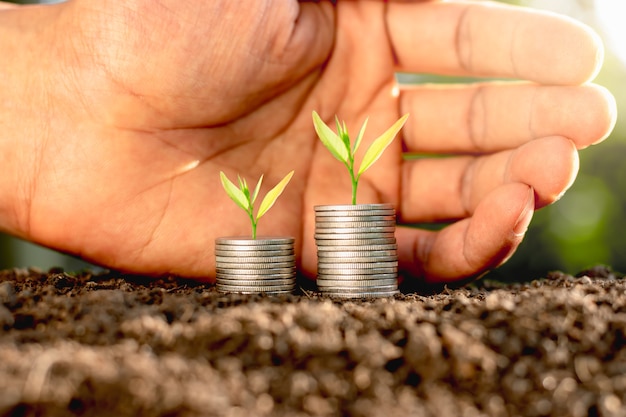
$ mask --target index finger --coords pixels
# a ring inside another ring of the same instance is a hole
[[[485,76],[523,79],[545,84],[575,85],[583,83],[595,77],[603,60],[603,47],[599,36],[588,27],[570,18],[547,12],[489,2],[458,2],[390,3],[388,8],[387,23],[391,43],[397,59],[398,71],[468,76]]]

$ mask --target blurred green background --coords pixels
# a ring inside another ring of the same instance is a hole
[[[548,271],[557,270],[573,273],[597,264],[608,264],[618,271],[626,272],[626,240],[623,235],[626,229],[626,166],[622,159],[626,154],[626,119],[618,118],[617,124],[610,138],[600,146],[595,146],[582,151],[580,155],[580,171],[576,182],[560,201],[536,213],[524,242],[507,264],[490,274],[491,278],[508,281],[526,280],[544,276]],[[626,36],[626,2],[619,0],[528,0],[503,2],[549,10],[568,15],[595,28],[604,40],[606,48],[605,63],[595,82],[610,89],[617,99],[618,114],[626,113]],[[76,259],[0,234],[0,268],[37,266],[46,269],[52,266],[60,266],[68,270],[82,269],[90,265]],[[410,82],[450,82],[450,79],[438,79],[428,75],[402,76]],[[36,1],[16,1],[20,3],[36,3]]]

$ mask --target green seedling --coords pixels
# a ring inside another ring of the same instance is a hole
[[[248,214],[252,225],[252,239],[256,239],[258,221],[274,204],[283,191],[293,175],[294,171],[289,172],[276,186],[267,193],[261,203],[255,216],[254,211],[254,204],[259,193],[263,179],[262,174],[252,194],[245,179],[238,176],[238,187],[226,177],[225,173],[220,171],[220,176],[221,182],[228,196],[240,207]]]
[[[325,124],[317,113],[313,111],[312,116],[315,129],[318,136],[326,148],[330,151],[332,155],[347,167],[351,178],[352,186],[352,204],[356,206],[356,199],[358,183],[361,175],[377,161],[385,150],[391,143],[403,126],[408,118],[408,114],[404,115],[379,137],[373,141],[363,157],[359,169],[355,173],[355,155],[361,143],[367,125],[368,119],[366,119],[361,128],[353,145],[352,146],[345,122],[340,123],[337,117],[335,117],[337,129],[337,133],[333,132],[331,128]]]

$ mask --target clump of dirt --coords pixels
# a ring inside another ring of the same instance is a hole
[[[545,279],[519,284],[485,283],[430,295],[404,294],[391,299],[348,301],[328,300],[309,290],[299,295],[275,297],[218,294],[213,286],[170,278],[151,280],[111,273],[95,275],[87,272],[75,275],[56,269],[44,272],[33,269],[0,271],[0,413],[5,415],[218,416],[397,416],[626,416],[626,281],[608,268],[599,267],[575,276],[555,272]]]

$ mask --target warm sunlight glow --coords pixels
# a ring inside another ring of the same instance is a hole
[[[200,160],[194,160],[180,167],[177,173],[179,175],[186,173],[194,169],[200,164]]]
[[[398,85],[396,85],[392,88],[391,95],[392,93],[392,97],[397,98],[399,96],[400,90]]]
[[[626,17],[626,1],[622,0],[594,0],[590,1],[576,0],[552,0],[548,1],[542,0],[526,0],[522,4],[563,14],[568,15],[582,22],[594,27],[601,35],[605,44],[606,49],[617,56],[626,65],[626,25],[624,21]]]
[[[612,49],[621,60],[626,64],[626,25],[624,21],[626,17],[626,2],[619,0],[596,0],[595,5],[598,18],[601,21],[602,29],[607,35],[607,47]]]

